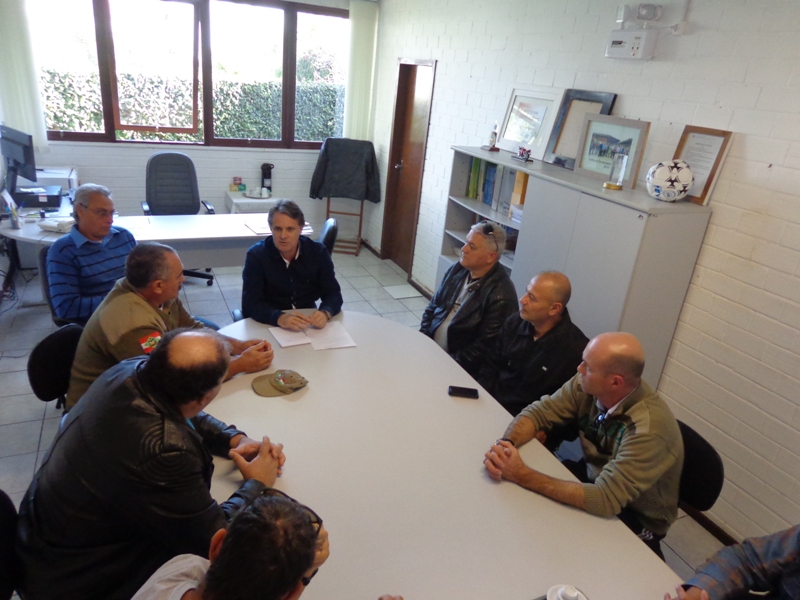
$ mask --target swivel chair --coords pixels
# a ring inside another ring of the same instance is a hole
[[[338,224],[336,218],[328,218],[324,224],[319,234],[318,241],[326,247],[329,255],[332,255],[338,232]]]
[[[42,401],[58,400],[56,408],[62,408],[65,403],[65,398],[69,385],[71,368],[83,327],[76,324],[68,324],[55,331],[42,340],[31,352],[28,362],[27,371],[30,384],[35,395]]]
[[[679,486],[679,504],[685,511],[687,506],[697,511],[707,511],[714,505],[721,492],[724,481],[724,465],[719,455],[710,443],[694,430],[683,422],[678,421],[684,445],[684,463]]]
[[[19,583],[20,571],[20,564],[14,547],[15,543],[17,520],[17,512],[14,504],[6,493],[0,490],[0,600],[9,600]]]
[[[184,153],[163,151],[153,154],[148,160],[146,171],[146,201],[141,203],[145,215],[197,215],[201,204],[205,207],[207,214],[215,214],[214,206],[200,199],[196,173],[192,159]],[[213,275],[208,267],[204,272],[193,270],[185,270],[183,275],[207,280],[207,285],[213,285]]]

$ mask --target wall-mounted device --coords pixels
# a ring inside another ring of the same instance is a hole
[[[658,34],[658,30],[646,29],[636,30],[630,29],[626,30],[621,29],[612,31],[609,40],[604,56],[611,58],[647,60],[653,58]]]
[[[637,20],[646,21],[650,22],[659,20],[661,17],[663,9],[663,5],[659,4],[639,4],[637,12]]]

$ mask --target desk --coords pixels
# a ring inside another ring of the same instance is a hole
[[[268,230],[267,215],[237,214],[223,214],[201,215],[146,216],[124,216],[116,218],[114,224],[130,230],[138,242],[157,241],[175,247],[185,265],[208,267],[240,266],[244,264],[245,255],[250,246],[270,234],[257,234],[246,225],[260,226]],[[46,232],[40,229],[36,223],[23,223],[21,229],[11,229],[9,221],[3,221],[0,225],[0,235],[20,242],[38,245],[50,245],[64,234]],[[311,235],[313,230],[307,223],[303,230],[303,235]]]
[[[263,398],[251,392],[250,383],[257,374],[240,376],[226,383],[207,411],[228,423],[234,423],[256,438],[266,434],[285,445],[287,462],[276,486],[319,512],[330,534],[332,555],[303,595],[303,600],[326,599],[376,600],[381,593],[403,594],[407,600],[530,599],[544,594],[552,585],[568,583],[578,586],[592,600],[656,600],[675,588],[681,580],[618,520],[599,518],[559,504],[507,482],[493,483],[481,465],[484,453],[512,419],[483,389],[478,400],[448,397],[447,385],[476,386],[475,382],[430,339],[416,331],[380,317],[344,311],[339,317],[358,347],[315,352],[309,345],[281,349],[263,326],[247,318],[222,329],[223,333],[241,339],[264,337],[276,347],[273,369],[293,368],[311,381],[306,388],[287,397]],[[571,478],[567,470],[536,441],[522,447],[524,461],[555,477]],[[217,459],[211,494],[219,501],[226,499],[242,481],[231,461]]]

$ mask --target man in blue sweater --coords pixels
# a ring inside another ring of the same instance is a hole
[[[58,317],[82,324],[86,322],[114,285],[117,279],[124,277],[125,259],[137,242],[130,232],[120,227],[112,227],[114,215],[114,206],[109,188],[96,184],[84,184],[77,189],[74,199],[74,217],[76,222],[71,231],[52,245],[47,256],[47,274],[54,311]]]

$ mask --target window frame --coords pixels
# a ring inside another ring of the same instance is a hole
[[[319,149],[323,142],[295,141],[295,127],[297,36],[297,13],[305,13],[349,19],[349,10],[277,0],[223,0],[232,3],[283,9],[284,13],[284,34],[282,76],[282,99],[281,140],[229,138],[218,138],[214,136],[210,6],[210,0],[171,0],[194,5],[200,29],[199,50],[201,60],[200,79],[202,83],[203,109],[203,142],[195,142],[164,140],[118,140],[115,132],[128,130],[155,131],[172,133],[171,128],[147,126],[132,126],[118,127],[118,105],[116,101],[116,69],[111,28],[109,0],[92,0],[94,13],[100,87],[103,110],[104,132],[81,132],[54,130],[47,130],[47,139],[57,141],[77,141],[119,143],[151,143],[204,146],[297,149]],[[183,129],[177,133],[187,132]]]

